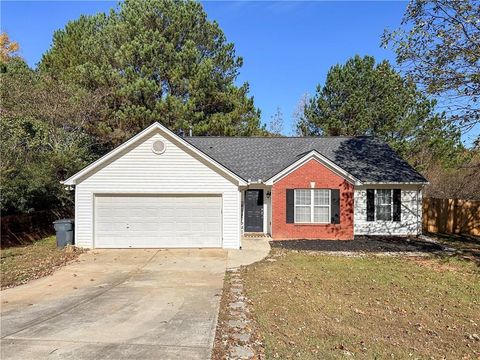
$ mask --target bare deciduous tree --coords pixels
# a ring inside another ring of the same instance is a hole
[[[304,93],[299,100],[294,111],[292,115],[292,134],[296,136],[307,136],[309,132],[308,131],[308,122],[305,116],[305,109],[308,104],[310,100],[310,96],[308,93]]]
[[[277,107],[276,111],[271,117],[268,127],[268,131],[274,136],[281,136],[283,132],[284,125],[284,121],[283,114],[280,108],[281,107]]]
[[[384,46],[392,45],[396,52],[398,64],[404,67],[405,72],[428,93],[439,98],[439,102],[448,113],[453,121],[460,123],[467,130],[480,122],[480,3],[475,0],[411,0],[403,17],[401,27],[394,31],[385,31],[382,41]]]

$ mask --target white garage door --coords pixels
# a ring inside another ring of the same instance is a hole
[[[95,198],[95,232],[94,247],[99,248],[157,248],[222,247],[222,196],[187,195],[98,195]]]

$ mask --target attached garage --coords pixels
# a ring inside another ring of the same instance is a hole
[[[63,182],[75,190],[75,246],[89,248],[221,248],[238,249],[241,245],[241,194],[238,186],[246,186],[245,181],[209,157],[182,138],[159,124],[155,123],[106,155]]]
[[[173,248],[177,247],[186,248],[217,248],[222,247],[222,197],[218,195],[164,195],[160,194],[148,195],[113,194],[105,194],[95,196],[95,248]]]

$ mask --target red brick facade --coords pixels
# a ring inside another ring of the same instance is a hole
[[[271,236],[275,240],[288,239],[314,239],[349,240],[353,239],[354,227],[354,205],[353,203],[354,189],[353,185],[317,161],[312,159],[274,184],[272,188],[272,232]],[[311,188],[311,182],[315,182],[315,188],[340,189],[340,224],[298,224],[286,222],[286,189]]]

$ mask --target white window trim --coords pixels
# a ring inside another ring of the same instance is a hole
[[[331,189],[313,188],[299,188],[294,190],[294,223],[297,224],[331,224]],[[314,190],[328,190],[329,201],[329,205],[314,205]],[[296,210],[297,206],[302,207],[310,206],[310,222],[300,222],[296,221]],[[328,207],[328,222],[314,222],[314,207]],[[310,190],[310,197],[311,201],[310,205],[297,205],[296,198],[297,190]]]
[[[375,221],[384,222],[393,222],[393,189],[375,189],[375,199],[374,197],[375,202],[375,206],[374,211]],[[383,206],[390,205],[390,220],[386,220],[380,219],[377,218],[377,205]],[[390,204],[379,204],[378,201],[378,192],[379,190],[386,191],[386,190],[390,191]]]

